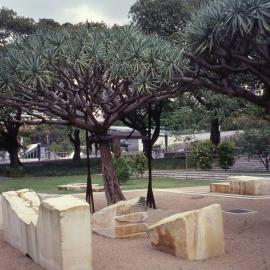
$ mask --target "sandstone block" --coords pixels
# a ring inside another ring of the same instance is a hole
[[[210,192],[219,193],[230,193],[230,183],[228,182],[223,182],[219,183],[211,183],[210,186]]]
[[[91,229],[89,205],[81,200],[78,199],[71,196],[65,196],[61,197],[47,199],[43,201],[40,207],[40,214],[37,223],[37,238],[39,245],[39,263],[45,268],[55,270],[61,269],[65,270],[86,269],[92,269]]]
[[[26,190],[20,190],[17,192],[7,192],[2,194],[2,206],[3,218],[4,238],[5,240],[25,255],[33,256],[33,254],[29,254],[29,251],[36,249],[36,247],[32,248],[30,246],[32,242],[26,235],[30,235],[33,239],[34,237],[33,242],[35,242],[35,233],[32,232],[32,228],[36,226],[37,218],[37,213],[31,206],[29,201],[24,200],[21,196],[26,193],[32,191]]]
[[[227,179],[229,181],[230,185],[230,192],[235,194],[248,195],[270,195],[270,178],[268,177],[264,177],[244,176],[232,176]]]
[[[1,196],[0,194],[0,230],[3,230],[3,223],[2,210]]]
[[[143,236],[145,235],[146,227],[147,214],[146,210],[145,199],[141,197],[126,201],[121,201],[113,205],[107,207],[93,214],[93,231],[96,233],[106,237],[113,238],[133,238]]]
[[[86,191],[87,185],[86,183],[70,183],[72,184],[59,185],[57,188],[60,190],[65,190],[77,192],[82,192]],[[93,192],[103,192],[104,190],[104,186],[100,186],[97,184],[92,184],[92,188]]]
[[[47,199],[40,203],[39,198],[36,193],[30,190],[21,190],[16,192],[14,191],[3,193],[2,198],[3,224],[5,240],[24,254],[29,256],[37,263],[50,270],[63,270],[92,269],[91,229],[90,214],[90,209],[87,203],[71,196],[65,196]]]
[[[150,240],[150,243],[152,247],[179,257],[190,260],[197,260],[204,259],[215,256],[219,256],[224,254],[224,240],[223,223],[221,205],[215,204],[201,209],[178,214],[168,217],[149,227],[147,232]]]

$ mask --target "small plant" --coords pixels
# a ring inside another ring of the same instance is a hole
[[[138,154],[131,155],[129,159],[129,162],[131,173],[136,175],[136,177],[138,177],[142,178],[145,171],[147,167],[147,160],[144,154],[142,153],[136,153]]]
[[[25,169],[22,167],[14,168],[10,167],[6,167],[5,169],[4,167],[3,174],[4,176],[12,178],[16,178],[25,176]]]
[[[196,166],[202,170],[208,170],[212,169],[213,161],[213,157],[214,147],[212,143],[210,142],[195,142],[191,144],[190,149],[190,156],[189,154],[190,159]]]
[[[125,158],[121,157],[117,159],[115,158],[113,158],[113,166],[115,170],[116,175],[118,179],[119,183],[124,183],[128,181],[130,177],[130,167],[128,162]]]
[[[220,168],[227,170],[228,169],[233,166],[233,165],[235,161],[235,147],[233,142],[228,141],[220,144],[217,149],[219,151],[217,151],[219,163]]]

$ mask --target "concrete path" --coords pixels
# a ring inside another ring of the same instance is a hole
[[[236,176],[241,175],[258,176],[269,177],[269,181],[270,179],[270,173],[268,172],[240,171],[208,171],[188,170],[189,171],[181,170],[153,170],[152,172],[152,176],[155,177],[166,178],[170,178],[184,180],[209,180],[222,181],[226,180],[229,176]],[[144,177],[147,177],[149,173],[145,173]]]

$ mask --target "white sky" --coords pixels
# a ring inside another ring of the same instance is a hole
[[[22,16],[34,18],[37,22],[39,18],[51,18],[61,23],[68,22],[75,23],[89,21],[93,21],[98,22],[103,21],[108,24],[111,25],[115,23],[120,24],[125,24],[129,22],[128,13],[131,6],[137,0],[0,0],[0,7],[6,7],[15,11]]]

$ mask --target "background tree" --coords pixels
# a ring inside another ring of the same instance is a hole
[[[0,148],[8,152],[10,159],[10,166],[13,168],[18,168],[21,163],[18,156],[19,151],[20,147],[19,137],[19,132],[21,125],[19,122],[22,116],[22,109],[12,109],[6,106],[2,106],[0,109]],[[33,33],[35,29],[34,20],[29,18],[18,16],[16,12],[12,10],[4,7],[0,9],[0,51],[4,50],[4,47],[13,42],[17,39]]]
[[[185,25],[185,22],[189,15],[199,4],[199,0],[189,0],[191,1],[181,0],[137,0],[132,6],[129,13],[130,16],[134,25],[147,34],[155,34],[161,37],[165,38],[169,38],[177,32],[182,31]]]
[[[270,129],[267,124],[264,127],[255,129],[254,128],[250,129],[244,131],[244,134],[241,135],[239,143],[241,150],[241,152],[249,155],[254,156],[262,162],[262,163],[268,172],[269,171],[270,153]]]
[[[211,134],[210,139],[217,146],[220,142],[220,126],[224,118],[236,111],[235,105],[238,102],[229,98],[225,99],[220,95],[215,95],[204,90],[199,87],[192,86],[186,90],[191,90],[196,93],[185,98],[189,98],[191,102],[182,102],[180,100],[176,102],[177,106],[172,109],[169,105],[164,108],[160,105],[153,108],[153,119],[155,123],[154,139],[159,136],[160,124],[160,115],[163,120],[163,124],[173,130],[178,126],[178,132],[180,127],[186,129],[187,126],[192,127],[192,130],[198,129],[198,122],[206,122],[206,118],[211,124]],[[164,1],[158,0],[139,0],[130,8],[130,15],[132,19],[132,23],[141,30],[148,34],[155,34],[167,39],[176,39],[182,46],[183,40],[182,33],[187,21],[192,13],[199,8],[201,1],[194,0],[190,1],[180,0],[168,0]],[[136,112],[136,115],[127,116],[123,122],[130,127],[137,129],[142,134],[148,134],[142,120],[145,114],[141,111]],[[204,121],[199,120],[194,114],[201,116]],[[200,104],[194,104],[194,97]],[[181,33],[178,38],[176,33]],[[161,116],[162,109],[164,116]],[[180,107],[185,105],[185,109]],[[182,100],[183,97],[178,97]],[[146,143],[144,148],[146,150]]]
[[[135,130],[139,131],[140,134],[144,137],[142,140],[143,147],[143,151],[146,157],[148,157],[149,144],[149,140],[147,139],[148,129],[147,122],[148,116],[149,118],[147,108],[141,108],[129,114],[128,114],[120,120],[125,124],[125,125]],[[159,136],[161,127],[160,124],[160,118],[162,113],[163,107],[163,102],[159,102],[152,105],[151,104],[152,110],[151,116],[152,129],[154,130],[152,136],[150,140],[151,147],[153,147]]]
[[[248,106],[246,102],[240,99],[224,97],[224,96],[217,94],[213,94],[211,91],[201,90],[196,93],[192,93],[192,94],[197,102],[193,105],[193,109],[195,114],[199,114],[205,121],[209,121],[211,123],[210,134],[210,139],[213,144],[217,146],[221,140],[220,132],[222,123],[230,117],[235,117],[243,112],[247,106]]]
[[[155,37],[148,37],[129,27],[124,27],[109,29],[96,29],[92,30],[87,27],[80,27],[71,32],[65,30],[40,33],[27,39],[24,43],[14,45],[12,48],[8,48],[1,56],[0,81],[2,91],[0,102],[10,106],[23,108],[26,112],[41,118],[45,114],[47,119],[60,124],[69,124],[77,128],[88,130],[93,134],[92,139],[98,142],[102,161],[102,170],[104,182],[105,192],[108,203],[114,203],[124,198],[119,186],[112,164],[112,159],[107,131],[111,125],[129,113],[151,102],[157,102],[174,95],[178,86],[178,67],[182,64],[180,52],[170,43]]]
[[[15,168],[17,169],[21,164],[18,154],[21,146],[19,138],[19,130],[21,126],[20,122],[22,114],[21,110],[13,110],[9,108],[2,108],[0,111],[0,150],[3,150],[8,152],[10,160],[10,167]]]
[[[9,9],[4,7],[0,9],[0,44],[5,45],[3,44],[9,43],[11,39],[15,39],[19,36],[22,37],[20,36],[28,35],[34,33],[35,29],[35,24],[33,19],[31,18],[27,18],[19,16],[18,16],[16,12],[11,9]]]
[[[244,1],[234,0],[221,0],[214,1],[202,6],[199,11],[195,12],[188,23],[185,32],[185,41],[187,46],[186,55],[190,60],[193,66],[185,73],[193,77],[193,82],[198,85],[207,87],[211,90],[230,96],[245,98],[251,102],[268,109],[270,108],[270,72],[269,60],[270,58],[269,41],[270,21],[270,2],[267,0],[248,0]]]
[[[171,39],[173,35],[179,31],[182,31],[189,13],[198,4],[197,0],[188,1],[170,0],[138,0],[131,8],[129,14],[132,20],[132,24],[147,34],[154,34],[166,39]],[[126,116],[122,120],[123,123],[129,127],[137,130],[141,135],[146,137],[148,133],[147,126],[147,108],[142,108]],[[150,143],[152,148],[160,135],[161,123],[160,117],[169,107],[165,105],[168,102],[160,102],[160,103],[152,105],[151,112],[153,135]],[[147,156],[149,144],[148,145],[148,140],[142,140],[144,152]]]
[[[219,94],[214,94],[210,91],[204,90],[199,89],[199,90],[185,93],[181,99],[176,99],[172,100],[167,104],[166,108],[161,116],[161,125],[172,132],[190,134],[203,130],[210,130],[210,138],[209,138],[214,145],[218,145],[220,142],[220,130],[225,120],[230,118],[230,121],[236,117],[246,113],[250,105],[241,99],[229,98]],[[227,128],[235,127],[227,124]]]
[[[81,155],[80,157],[81,151],[81,144],[80,133],[80,129],[69,129],[68,135],[71,143],[72,143],[74,150],[73,158],[72,158],[74,162],[77,162],[81,160]]]

